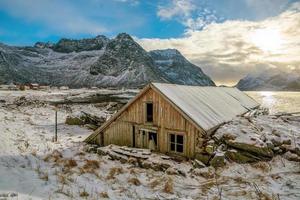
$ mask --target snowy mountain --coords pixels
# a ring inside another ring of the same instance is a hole
[[[160,72],[165,79],[169,82],[174,83],[193,85],[214,85],[214,82],[205,74],[203,72],[199,67],[191,63],[184,57],[182,55],[178,50],[174,49],[168,49],[164,50],[155,50],[149,52],[154,61],[156,67]]]
[[[151,81],[195,85],[214,85],[214,82],[206,75],[202,71],[199,67],[194,65],[189,62],[176,50],[162,50],[147,52],[126,33],[121,33],[115,39],[110,39],[104,36],[98,36],[94,38],[77,40],[66,39],[62,39],[56,43],[49,43],[38,42],[32,47],[17,47],[0,44],[0,84],[36,82],[42,84],[61,86],[66,85],[74,88],[95,86],[102,87],[140,87]]]
[[[255,90],[276,91],[300,91],[300,72],[295,70],[284,71],[277,69],[270,69],[259,73],[255,73],[247,75],[246,77],[242,79],[238,82],[237,87],[242,90],[250,90],[248,91]]]

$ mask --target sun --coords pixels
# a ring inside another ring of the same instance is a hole
[[[281,49],[283,41],[283,40],[281,35],[279,31],[280,30],[267,28],[268,29],[259,29],[255,31],[251,35],[250,37],[252,42],[253,43],[259,48],[265,52],[274,53]]]

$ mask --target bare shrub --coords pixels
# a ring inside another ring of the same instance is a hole
[[[136,186],[140,186],[141,184],[140,180],[135,177],[133,178],[131,178],[127,181],[130,183]]]
[[[123,173],[123,168],[121,167],[114,167],[112,168],[111,168],[108,175],[106,179],[109,180],[110,179],[114,179],[116,175]]]
[[[85,189],[84,187],[83,192],[82,190],[79,194],[80,197],[88,197],[89,195],[89,194]]]
[[[109,194],[108,196],[107,192],[100,192],[99,194],[100,198],[109,198]]]
[[[41,180],[48,181],[49,179],[48,173],[46,172],[41,172],[39,175],[39,177]]]

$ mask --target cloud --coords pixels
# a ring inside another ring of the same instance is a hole
[[[171,20],[175,19],[176,20],[186,27],[185,32],[187,35],[190,31],[201,30],[207,26],[209,24],[214,23],[219,21],[219,18],[215,15],[215,11],[210,9],[204,5],[204,0],[203,2],[192,0],[172,0],[169,4],[162,6],[158,6],[157,16],[161,19],[164,20]]]
[[[201,30],[193,30],[183,37],[179,38],[162,39],[152,38],[136,39],[147,50],[171,48],[175,48],[182,52],[189,60],[198,65],[218,83],[234,84],[241,78],[250,72],[261,71],[270,67],[283,69],[284,70],[290,68],[300,69],[300,3],[294,3],[291,7],[279,15],[275,17],[268,18],[262,21],[244,21],[234,20],[221,23],[214,23],[207,25],[205,29]],[[270,37],[270,32],[273,35]],[[278,45],[272,43],[279,43]]]
[[[172,1],[169,5],[165,6],[160,6],[159,5],[157,14],[161,19],[166,20],[168,20],[172,18],[173,17],[186,17],[190,16],[191,12],[195,10],[196,8],[192,1],[193,0],[172,0]]]
[[[66,1],[52,0],[40,0],[42,1],[28,0],[24,1],[20,0],[2,0],[0,3],[0,9],[4,10],[14,17],[21,18],[29,22],[35,22],[44,24],[48,29],[52,30],[59,31],[65,34],[97,34],[102,33],[107,31],[107,28],[103,26],[97,22],[90,19],[81,14],[79,8],[74,6]]]

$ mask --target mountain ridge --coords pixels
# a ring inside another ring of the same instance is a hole
[[[191,63],[187,60],[176,50],[176,54],[170,59],[167,55],[170,50],[163,50],[148,52],[143,49],[131,36],[125,33],[121,33],[111,40],[105,36],[100,35],[93,38],[77,39],[70,39],[62,38],[57,43],[43,42],[37,42],[34,46],[20,47],[0,44],[0,83],[4,84],[13,83],[27,83],[34,82],[42,84],[58,86],[66,85],[73,88],[97,86],[100,87],[142,87],[151,81],[196,85],[215,85],[213,81],[197,66]],[[167,65],[159,62],[167,59],[171,60],[172,65]]]

